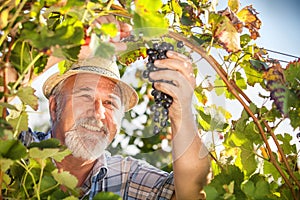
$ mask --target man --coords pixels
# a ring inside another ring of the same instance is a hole
[[[124,199],[199,199],[200,191],[205,183],[209,168],[209,163],[206,150],[200,139],[192,110],[192,98],[195,85],[195,78],[192,74],[193,70],[190,60],[183,55],[172,51],[167,51],[167,59],[155,61],[155,65],[160,68],[166,68],[170,70],[151,72],[150,77],[154,80],[171,80],[176,85],[160,82],[155,82],[155,88],[164,92],[173,97],[173,102],[169,110],[173,138],[172,142],[173,168],[173,173],[164,172],[145,163],[130,157],[110,156],[104,150],[109,145],[120,130],[122,118],[126,112],[136,105],[138,98],[133,88],[121,81],[117,65],[113,60],[109,60],[98,57],[83,57],[68,70],[64,75],[54,74],[44,84],[43,91],[49,102],[50,115],[52,122],[51,136],[45,135],[38,139],[46,139],[50,137],[57,138],[72,151],[72,155],[67,156],[62,162],[56,164],[60,171],[68,171],[78,178],[78,185],[81,189],[83,197],[88,197],[92,199],[95,194],[101,191],[110,191],[119,195]]]

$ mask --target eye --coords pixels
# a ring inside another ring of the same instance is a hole
[[[103,106],[104,105],[109,108],[113,108],[117,109],[118,107],[116,103],[111,100],[106,100],[103,102]]]

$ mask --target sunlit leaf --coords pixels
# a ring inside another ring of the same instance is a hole
[[[228,52],[237,52],[237,51],[241,50],[240,43],[240,35],[237,30],[233,25],[231,21],[226,17],[222,17],[222,20],[219,22],[217,30],[215,31],[214,35]]]
[[[7,115],[7,120],[9,124],[13,127],[14,131],[14,132],[19,133],[22,131],[24,131],[28,130],[28,116],[27,112],[21,111],[22,112],[18,111],[11,110],[8,116]]]
[[[117,35],[118,31],[116,25],[112,23],[103,23],[105,24],[101,24],[101,32],[102,30],[104,34],[108,35],[113,38],[114,37]]]
[[[240,2],[239,0],[228,0],[228,7],[229,7],[231,11],[235,12],[235,13],[239,10]]]
[[[146,58],[147,54],[146,53],[147,48],[145,47],[139,47],[130,51],[130,50],[123,53],[118,56],[118,61],[122,64],[127,66],[131,64],[136,61],[136,60],[140,58],[142,59]]]
[[[60,149],[45,149],[41,150],[41,149],[34,147],[36,148],[31,148],[29,151],[29,156],[33,158],[44,159],[46,159],[53,156],[60,151],[58,150]]]
[[[52,171],[52,174],[56,181],[62,185],[63,185],[71,189],[74,189],[77,185],[78,180],[77,179],[76,177],[72,175],[68,172],[66,171],[58,172],[58,169],[54,169],[56,170]]]
[[[33,87],[28,86],[27,87],[23,87],[17,92],[17,96],[21,99],[21,101],[27,105],[29,105],[32,109],[37,110],[38,108],[38,99],[36,95],[34,95],[35,89],[31,88]]]
[[[255,39],[260,36],[258,30],[260,29],[261,25],[262,24],[260,19],[257,16],[258,13],[256,11],[252,6],[252,5],[245,7],[237,13],[237,15],[241,21],[242,21],[245,23],[245,27],[249,29],[251,36],[252,39]]]
[[[1,157],[0,160],[0,169],[2,172],[6,172],[14,162],[14,161],[10,159],[4,158]]]
[[[245,62],[247,61],[243,62],[244,63],[240,65],[244,67],[243,68],[245,72],[247,78],[247,82],[250,86],[254,86],[257,83],[263,83],[264,79],[263,78],[263,74],[254,69],[250,66],[249,62]]]

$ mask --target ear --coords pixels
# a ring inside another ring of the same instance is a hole
[[[56,100],[54,96],[50,96],[49,99],[49,110],[51,119],[54,123],[56,120]]]

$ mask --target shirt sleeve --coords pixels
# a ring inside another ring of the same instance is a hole
[[[19,140],[27,147],[29,147],[30,144],[34,142],[39,142],[43,140],[45,140],[51,138],[51,133],[49,132],[45,133],[41,132],[36,132],[32,131],[30,128],[26,131],[22,131],[19,136]]]

